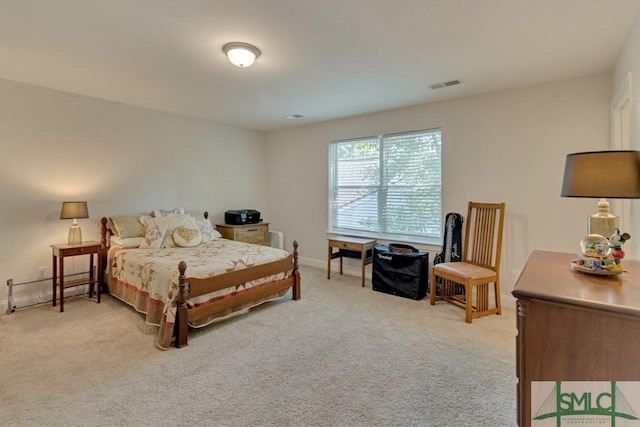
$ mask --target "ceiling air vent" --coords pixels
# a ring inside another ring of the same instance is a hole
[[[454,86],[459,84],[462,82],[458,79],[454,80],[448,81],[447,82],[443,82],[431,85],[430,88],[433,89],[438,89],[446,87]]]

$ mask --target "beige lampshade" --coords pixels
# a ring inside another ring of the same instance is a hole
[[[89,218],[88,211],[87,202],[63,202],[61,211],[60,215],[60,219],[78,219]]]
[[[622,150],[618,151],[607,151],[587,152],[568,154],[566,158],[561,196],[566,197],[611,198],[621,198],[625,199],[640,198],[640,151]]]

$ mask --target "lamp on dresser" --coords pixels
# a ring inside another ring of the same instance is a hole
[[[598,234],[610,239],[619,225],[618,217],[610,213],[608,198],[627,199],[640,198],[640,151],[620,150],[618,151],[606,151],[584,152],[568,154],[566,158],[561,195],[563,197],[576,197],[599,198],[598,207],[598,212],[588,217],[588,234]]]
[[[60,219],[72,219],[72,223],[68,235],[68,245],[77,245],[82,243],[82,236],[81,229],[76,219],[82,219],[89,218],[87,202],[73,201],[69,201],[64,203],[63,201],[60,215]]]

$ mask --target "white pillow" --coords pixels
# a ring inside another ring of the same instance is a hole
[[[183,226],[190,228],[198,228],[195,218],[190,215],[172,215],[168,216],[156,218],[148,216],[140,216],[140,222],[144,224],[147,228],[154,224],[167,226],[166,233],[160,247],[176,247],[172,237],[172,235],[176,228]]]
[[[214,228],[208,219],[200,219],[202,220],[197,220],[197,224],[200,231],[202,235],[202,242],[207,242],[215,240],[223,236]]]
[[[186,214],[186,211],[184,207],[177,207],[175,208],[166,210],[166,209],[153,210],[151,214],[152,217],[156,217],[157,218],[169,216],[174,215],[181,215]]]
[[[139,246],[141,248],[160,248],[167,231],[167,225],[165,224],[153,223],[155,224],[149,224],[146,228],[145,236]]]
[[[145,237],[137,237],[123,238],[114,234],[113,236],[110,236],[110,246],[118,246],[124,248],[138,248]]]
[[[194,247],[199,245],[202,241],[202,235],[200,231],[197,227],[193,228],[186,227],[184,226],[180,226],[174,230],[172,237],[176,245],[180,247]]]

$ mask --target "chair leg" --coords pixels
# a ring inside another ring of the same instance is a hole
[[[436,277],[437,277],[433,268],[433,266],[431,270],[431,274],[430,293],[430,305],[435,305],[436,297]]]
[[[500,288],[499,283],[497,280],[494,284],[495,298],[495,302],[497,310],[496,314],[501,315],[501,305]]]
[[[472,313],[473,287],[469,285],[464,285],[465,289],[465,299],[466,299],[465,303],[466,319],[466,323],[472,323]]]

